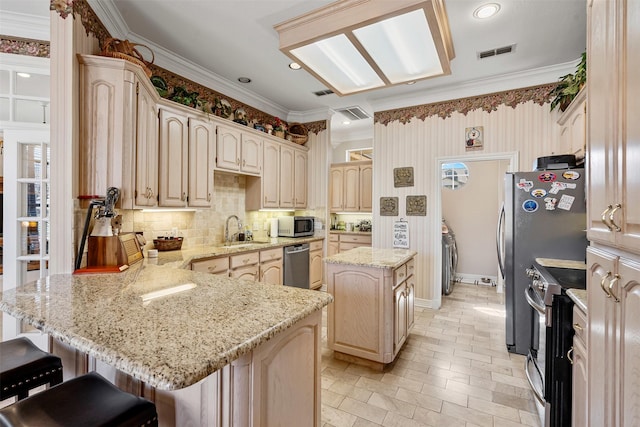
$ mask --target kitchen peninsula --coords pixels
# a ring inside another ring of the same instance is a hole
[[[415,251],[400,249],[380,249],[368,247],[359,247],[326,258],[327,272],[327,291],[336,299],[327,309],[328,327],[328,345],[334,352],[335,358],[361,364],[380,370],[393,361],[407,338],[408,334],[414,323]]]
[[[157,403],[160,425],[320,425],[320,345],[322,308],[332,301],[332,296],[326,293],[238,280],[166,266],[148,265],[146,261],[134,265],[122,273],[94,275],[54,275],[1,293],[0,309],[48,334],[53,338],[130,377],[129,382],[142,381],[151,391],[143,386],[144,396]]]

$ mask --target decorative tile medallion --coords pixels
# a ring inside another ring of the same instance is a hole
[[[406,216],[426,216],[426,204],[427,200],[426,195],[421,195],[417,196],[406,196]]]
[[[398,211],[399,197],[380,197],[380,216],[398,216],[399,209]]]
[[[394,187],[398,188],[399,187],[410,187],[414,186],[414,178],[413,167],[402,167],[400,168],[394,168]]]

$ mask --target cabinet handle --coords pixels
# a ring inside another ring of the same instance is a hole
[[[614,298],[615,302],[618,303],[620,302],[619,298],[613,293],[613,286],[619,281],[620,277],[620,275],[616,273],[614,276],[613,280],[611,280],[608,288],[609,292],[608,292],[610,296]]]
[[[622,229],[615,223],[614,219],[614,215],[616,211],[622,207],[619,203],[615,205],[609,214],[609,221],[612,225],[616,232],[620,232]]]
[[[567,352],[567,358],[572,365],[574,364],[574,360],[572,359],[571,355],[573,352],[573,347],[571,347]]]
[[[240,160],[238,157],[237,162],[237,164],[240,165]]]
[[[601,219],[602,223],[606,225],[609,230],[609,231],[613,231],[613,229],[611,225],[607,220],[607,215],[612,208],[613,210],[613,206],[612,205],[608,205],[608,207],[603,212],[601,216]]]
[[[603,277],[600,284],[603,291],[607,294],[607,298],[610,298],[611,296],[610,292],[609,291],[605,286],[605,281],[610,277],[611,273],[610,271],[607,271],[606,275]]]
[[[184,192],[183,191],[181,200],[184,201],[186,200],[186,193]]]
[[[582,331],[584,328],[578,323],[574,323],[573,326],[573,328],[577,331]]]
[[[211,200],[211,193],[208,193],[207,201],[210,202]]]
[[[245,166],[246,164],[246,160],[243,160],[242,162],[242,166]]]

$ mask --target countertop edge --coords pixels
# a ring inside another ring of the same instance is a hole
[[[585,314],[588,312],[587,299],[587,291],[580,289],[568,289],[567,294],[571,299]]]

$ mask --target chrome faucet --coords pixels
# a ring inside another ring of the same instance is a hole
[[[238,236],[237,235],[241,228],[241,223],[237,215],[230,215],[226,220],[224,237],[225,235],[225,244],[229,244],[230,243],[234,240],[234,236]],[[237,228],[238,232],[237,232],[230,237],[229,232],[229,221],[234,218],[235,218],[237,224]]]

